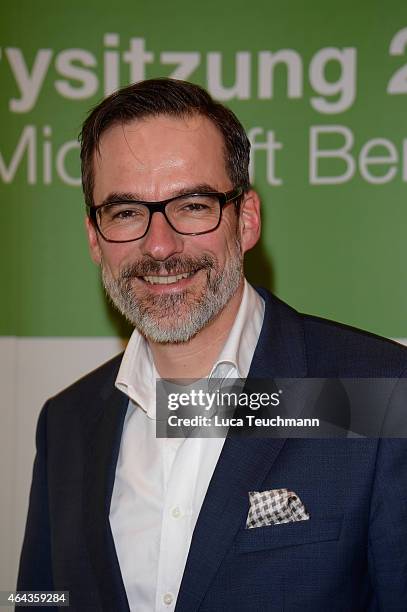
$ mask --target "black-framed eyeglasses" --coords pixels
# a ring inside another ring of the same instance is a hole
[[[228,202],[237,202],[244,190],[239,187],[227,192],[190,193],[192,194],[181,195],[158,202],[148,202],[132,200],[115,200],[99,206],[88,206],[89,215],[100,234],[106,241],[119,243],[133,241],[143,238],[148,231],[151,223],[152,215],[157,212],[162,212],[171,228],[181,235],[198,235],[212,232],[218,228],[221,221],[223,208]]]

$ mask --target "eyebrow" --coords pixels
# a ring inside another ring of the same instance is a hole
[[[111,192],[100,204],[96,204],[97,207],[113,203],[114,202],[127,201],[144,202],[149,203],[149,201],[143,199],[141,195],[135,192]],[[180,196],[197,193],[218,193],[217,189],[207,183],[196,184],[187,186],[178,190],[168,198],[165,198],[164,201]]]

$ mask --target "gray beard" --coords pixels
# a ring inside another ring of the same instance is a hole
[[[234,256],[226,263],[225,268],[221,270],[216,259],[206,255],[199,258],[183,257],[175,257],[161,263],[154,260],[143,260],[121,270],[118,279],[114,278],[102,261],[102,279],[106,293],[115,306],[125,317],[146,339],[158,343],[181,343],[189,341],[193,337],[220,313],[236,292],[243,277],[243,259],[240,242],[236,237]],[[165,272],[173,274],[202,268],[206,270],[206,285],[201,296],[195,296],[188,288],[175,294],[139,297],[132,286],[132,279],[138,276],[152,275]]]

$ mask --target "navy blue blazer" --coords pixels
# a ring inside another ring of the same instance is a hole
[[[407,439],[251,439],[227,438],[216,467],[195,528],[176,606],[176,612],[211,612],[288,611],[316,612],[407,611]],[[70,590],[71,610],[98,610],[121,612],[129,609],[109,522],[109,509],[122,431],[128,400],[114,385],[121,358],[121,354],[48,401],[40,414],[37,431],[37,448],[27,523],[19,570],[18,590]],[[370,334],[315,317],[300,314],[261,288],[266,305],[265,318],[248,377],[406,377],[407,349]],[[249,506],[248,491],[287,488],[297,492],[311,515],[309,521],[244,529]]]

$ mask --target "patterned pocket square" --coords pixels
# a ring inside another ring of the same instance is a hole
[[[250,507],[246,523],[246,529],[254,528],[297,521],[308,520],[310,516],[301,500],[296,493],[287,489],[275,489],[261,492],[253,491],[249,492]]]

